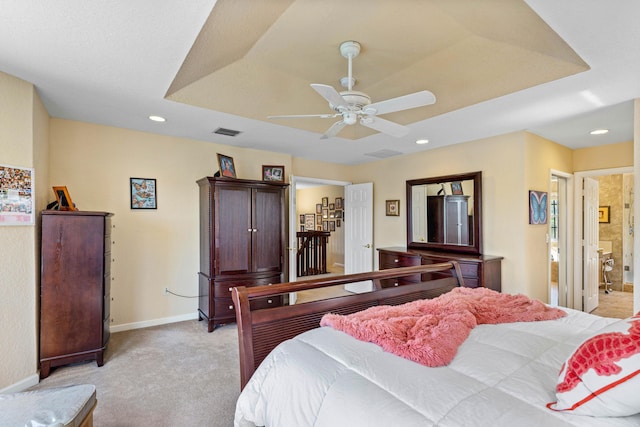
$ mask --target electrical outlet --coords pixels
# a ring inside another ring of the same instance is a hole
[[[165,286],[163,294],[166,296],[169,294],[169,289],[166,287]]]

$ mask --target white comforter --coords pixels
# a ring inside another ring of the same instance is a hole
[[[568,317],[552,321],[477,326],[460,348],[454,360],[446,367],[429,368],[385,352],[376,345],[359,341],[345,334],[326,327],[312,330],[279,345],[258,368],[237,401],[235,427],[258,426],[288,427],[457,426],[534,426],[538,427],[569,426],[640,426],[640,415],[621,418],[595,418],[554,412],[546,408],[546,404],[555,400],[554,390],[561,365],[583,339],[617,319],[603,318],[568,309]]]

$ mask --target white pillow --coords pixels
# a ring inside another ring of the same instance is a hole
[[[602,329],[595,335],[585,340],[566,360],[561,369],[556,389],[557,402],[550,403],[546,406],[552,410],[563,411],[579,415],[602,416],[626,416],[640,413],[640,312],[633,317],[616,322]]]

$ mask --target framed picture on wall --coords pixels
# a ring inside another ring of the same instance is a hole
[[[7,165],[0,165],[0,225],[32,225],[35,223],[34,196],[34,168],[19,167]]]
[[[548,196],[547,192],[530,190],[529,193],[529,224],[535,225],[540,224],[547,224],[547,206]]]
[[[399,210],[399,200],[387,200],[386,203],[386,216],[398,216],[400,215]]]
[[[131,209],[156,209],[157,207],[156,179],[142,178],[130,178],[130,195]]]
[[[598,210],[598,215],[599,223],[610,223],[610,206],[600,206]]]
[[[304,222],[305,231],[311,231],[315,230],[315,219],[316,215],[313,213],[307,213],[309,214],[304,214],[305,221]]]

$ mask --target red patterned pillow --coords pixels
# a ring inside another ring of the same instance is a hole
[[[562,366],[556,390],[557,402],[547,404],[550,409],[582,415],[599,416],[626,416],[640,413],[640,350],[640,312],[633,317],[616,322],[602,329],[598,334],[587,339],[579,346]]]

